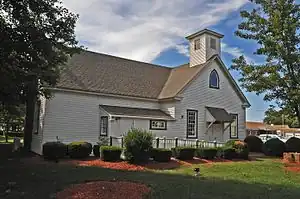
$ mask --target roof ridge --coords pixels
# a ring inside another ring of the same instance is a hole
[[[117,56],[109,54],[102,53],[88,50],[84,50],[85,52],[101,55],[111,57],[124,60],[133,62],[145,64],[150,65],[156,67],[164,68],[168,69],[172,69],[172,67],[161,65],[151,63],[140,61],[135,60],[127,58]]]

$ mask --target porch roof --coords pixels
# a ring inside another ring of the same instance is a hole
[[[220,108],[210,107],[206,107],[206,108],[210,113],[213,118],[214,116],[215,121],[222,122],[232,122],[234,118],[224,109]]]
[[[133,118],[150,119],[172,120],[174,120],[174,118],[170,115],[166,113],[159,109],[152,109],[140,108],[124,107],[116,106],[100,105],[100,107],[110,115],[116,117],[129,117]]]

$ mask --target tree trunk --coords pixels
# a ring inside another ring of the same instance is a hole
[[[35,108],[36,98],[37,93],[36,84],[34,83],[32,83],[28,88],[26,96],[26,114],[25,119],[24,138],[24,148],[26,151],[30,151],[31,149],[32,136],[33,128],[33,124]]]

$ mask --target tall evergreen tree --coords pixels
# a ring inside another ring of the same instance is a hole
[[[29,150],[31,145],[34,111],[35,104],[39,95],[49,96],[49,92],[42,88],[53,87],[57,83],[61,69],[69,57],[80,49],[76,40],[74,30],[78,15],[73,14],[63,7],[61,0],[0,0],[0,28],[1,32],[0,37],[0,60],[2,77],[7,77],[0,80],[3,85],[9,85],[7,88],[0,86],[0,100],[7,102],[14,100],[25,103],[26,107],[26,114],[24,143],[24,147]]]
[[[243,20],[236,32],[236,36],[249,40],[255,40],[259,47],[254,54],[265,56],[265,63],[259,64],[251,63],[247,63],[243,56],[233,60],[233,64],[230,69],[239,71],[241,75],[240,81],[242,86],[249,92],[255,92],[264,96],[264,100],[274,102],[279,109],[285,109],[290,110],[292,115],[298,118],[298,124],[300,124],[300,36],[300,6],[293,0],[250,0],[254,3],[255,7],[252,11],[242,11],[241,16]]]

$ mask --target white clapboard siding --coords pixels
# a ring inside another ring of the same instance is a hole
[[[100,130],[100,111],[99,104],[115,106],[122,106],[140,108],[146,108],[159,109],[159,102],[137,100],[93,95],[70,92],[55,91],[53,97],[47,101],[46,110],[46,115],[44,125],[44,137],[43,142],[56,141],[56,137],[58,136],[59,140],[66,143],[74,141],[79,141],[81,140],[90,142],[94,144],[98,141]]]
[[[38,132],[37,134],[33,132],[32,138],[31,149],[34,152],[38,154],[42,154],[42,147],[43,137],[43,133],[44,127],[43,129],[45,114],[46,110],[45,109],[46,101],[45,97],[40,97],[40,110],[39,117]],[[38,121],[36,120],[32,122],[36,123]],[[34,125],[35,127],[35,124]]]
[[[173,117],[175,117],[175,109],[176,103],[174,102],[163,102],[161,103],[160,104],[160,109],[166,113]]]
[[[186,122],[187,109],[193,109],[198,110],[198,139],[204,139],[206,138],[204,133],[206,129],[205,114],[205,106],[217,107],[226,109],[230,113],[234,113],[239,115],[238,122],[238,128],[239,138],[242,139],[244,138],[246,133],[245,128],[245,111],[242,107],[242,102],[235,90],[228,80],[225,76],[218,63],[215,60],[211,65],[203,69],[199,76],[183,91],[181,95],[184,98],[176,103],[176,112],[175,116],[176,122],[168,124],[168,131],[171,132],[174,137],[186,137]],[[210,73],[213,69],[217,70],[219,76],[220,82],[220,89],[215,89],[209,88],[209,77]],[[229,131],[224,132],[223,139],[225,140],[229,139]]]
[[[196,65],[201,64],[206,62],[206,43],[205,34],[204,34],[200,36],[195,38],[190,41],[190,66],[192,67]],[[196,50],[194,49],[195,41],[195,40],[200,39],[200,49]]]

